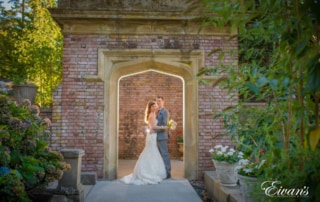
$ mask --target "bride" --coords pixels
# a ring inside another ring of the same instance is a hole
[[[153,130],[165,130],[169,127],[165,126],[157,126],[157,121],[156,117],[157,107],[158,109],[156,102],[152,101],[149,101],[146,108],[145,115],[145,121],[148,125],[148,131],[147,133],[145,147],[139,157],[136,164],[132,174],[123,177],[120,181],[126,184],[144,185],[149,184],[156,184],[161,182],[166,176],[166,172],[164,163],[157,146],[157,133]]]

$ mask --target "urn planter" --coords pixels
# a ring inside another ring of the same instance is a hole
[[[18,104],[21,105],[24,99],[29,99],[33,105],[35,100],[35,99],[38,87],[39,86],[37,86],[33,84],[15,84],[12,86],[13,90],[14,97]]]
[[[238,163],[235,163],[231,164],[227,162],[223,161],[219,161],[213,160],[214,165],[216,169],[216,171],[218,178],[220,181],[221,185],[226,186],[236,186],[238,180],[236,168],[238,165]]]
[[[252,197],[254,187],[257,180],[257,179],[258,178],[254,177],[245,176],[238,174],[238,176],[240,187],[241,192],[243,195],[246,202],[254,202],[254,199]]]

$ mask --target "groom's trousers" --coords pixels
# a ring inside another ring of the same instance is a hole
[[[168,139],[163,139],[165,140],[158,140],[158,146],[159,150],[164,162],[167,174],[167,176],[171,175],[171,166],[169,153],[168,148]]]

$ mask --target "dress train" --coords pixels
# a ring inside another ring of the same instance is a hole
[[[146,142],[145,147],[139,157],[135,166],[133,173],[124,177],[119,180],[126,184],[142,185],[151,184],[157,184],[161,182],[166,176],[166,172],[164,163],[157,146],[157,134],[155,133],[150,134],[148,133],[146,138]]]

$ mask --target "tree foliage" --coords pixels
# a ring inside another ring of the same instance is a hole
[[[0,78],[12,80],[15,83],[34,83],[39,86],[36,102],[42,106],[48,106],[52,101],[52,90],[61,82],[62,52],[62,35],[58,26],[54,21],[49,13],[48,8],[56,6],[56,1],[52,0],[47,1],[39,0],[23,0],[23,1],[9,0],[12,5],[11,9],[7,10],[2,6],[0,8],[0,46],[1,50],[0,57],[1,62],[0,71]]]
[[[239,104],[221,112],[217,117],[223,118],[226,128],[226,133],[232,136],[249,155],[262,158],[266,158],[269,165],[266,169],[265,180],[278,179],[282,182],[282,186],[289,188],[309,187],[309,200],[320,200],[320,176],[318,171],[320,167],[320,150],[319,141],[320,137],[319,120],[320,76],[320,2],[308,0],[285,0],[281,1],[273,0],[268,1],[260,0],[237,0],[227,1],[205,0],[207,10],[205,23],[217,27],[229,27],[232,34],[239,38],[239,63],[238,67],[222,62],[218,66],[204,68],[199,75],[209,72],[224,72],[223,79],[218,80],[214,85],[220,85],[232,92],[237,91],[241,97]],[[252,99],[265,102],[264,107],[256,108],[248,108],[245,104]],[[283,200],[293,200],[289,196]],[[304,197],[296,200],[306,200]],[[222,49],[218,51],[223,55]],[[279,200],[276,196],[273,200]]]

